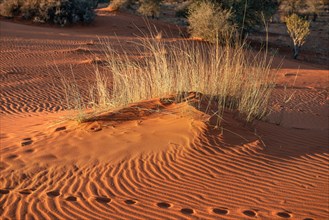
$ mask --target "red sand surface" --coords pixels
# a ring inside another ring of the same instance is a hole
[[[278,74],[277,86],[271,98],[271,113],[265,121],[257,121],[251,126],[246,126],[228,113],[224,119],[223,130],[216,130],[203,120],[204,114],[185,103],[165,105],[157,99],[142,102],[112,114],[104,115],[95,121],[82,124],[60,120],[60,116],[65,115],[58,95],[60,87],[53,86],[53,70],[57,68],[65,74],[70,74],[72,68],[77,78],[88,76],[93,69],[94,56],[103,56],[99,39],[105,39],[119,50],[130,51],[141,30],[148,30],[142,18],[126,14],[118,13],[99,16],[93,25],[67,28],[46,27],[0,21],[1,37],[0,74],[1,84],[0,181],[0,219],[250,219],[255,217],[261,219],[329,219],[329,194],[328,109],[328,69],[323,66],[285,59]],[[162,40],[179,40],[179,32],[177,28],[155,20],[157,29],[177,37]],[[159,107],[163,110],[150,113],[140,109],[153,109]],[[292,99],[287,103],[283,102],[292,94]],[[276,58],[274,67],[282,61]]]

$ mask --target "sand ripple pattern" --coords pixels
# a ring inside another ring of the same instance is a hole
[[[286,89],[280,88],[276,88],[273,93],[270,100],[270,109],[271,113],[269,117],[268,116],[268,121],[275,124],[286,127],[293,127],[299,129],[311,129],[328,130],[329,119],[328,114],[329,102],[327,89],[303,88],[290,88]]]
[[[283,218],[312,219],[325,219],[329,217],[328,206],[328,191],[327,187],[329,159],[329,153],[326,147],[327,141],[323,132],[312,133],[312,138],[307,138],[311,132],[302,130],[285,130],[274,125],[266,123],[257,125],[262,127],[261,137],[269,137],[261,140],[269,145],[263,145],[253,132],[241,127],[234,130],[244,135],[245,139],[240,139],[235,135],[227,131],[222,137],[219,132],[206,127],[199,139],[189,147],[171,145],[170,150],[124,160],[116,164],[95,162],[82,165],[76,164],[61,166],[31,166],[23,171],[13,170],[10,164],[14,162],[20,166],[25,166],[20,154],[8,154],[5,149],[1,153],[5,156],[1,166],[2,172],[0,195],[1,218],[6,219],[37,219],[41,218],[62,219],[211,219],[225,218],[229,219],[246,218],[279,219]],[[226,125],[228,130],[232,129],[233,122]],[[50,154],[48,159],[56,160]]]
[[[79,65],[76,61],[86,59],[86,55],[75,53],[75,50],[81,46],[81,42],[74,41],[50,40],[39,41],[19,38],[11,38],[1,37],[0,65],[1,97],[0,113],[5,114],[26,113],[47,111],[51,112],[61,110],[65,107],[63,93],[58,78],[56,75],[57,68],[61,71],[63,75],[71,75],[71,66],[77,78],[87,74],[91,74],[92,66],[87,64],[83,65]]]
[[[1,21],[0,56],[0,88],[1,92],[0,103],[0,114],[11,114],[49,111],[51,112],[61,110],[66,107],[63,103],[63,93],[56,72],[57,67],[63,75],[68,76],[72,74],[71,68],[77,80],[94,78],[88,76],[93,73],[94,69],[91,60],[103,55],[103,49],[100,43],[100,39],[105,40],[109,43],[113,43],[113,47],[121,51],[124,49],[120,46],[124,45],[125,50],[130,51],[133,46],[130,41],[137,40],[131,36],[134,34],[128,32],[128,37],[123,35],[120,39],[123,45],[118,44],[118,38],[112,26],[117,26],[116,22],[125,22],[131,26],[134,19],[128,16],[120,16],[109,19],[106,17],[98,17],[99,22],[102,22],[107,28],[103,26],[91,28],[72,29],[63,29],[40,27],[12,23]],[[141,19],[138,23],[140,29],[145,24]],[[82,89],[86,87],[84,83],[81,87],[83,93],[88,93]],[[135,27],[129,31],[138,31]]]
[[[329,219],[328,181],[329,177],[328,127],[324,125],[323,129],[313,130],[302,122],[308,114],[318,118],[314,123],[327,123],[328,118],[327,105],[327,93],[316,90],[296,90],[294,98],[289,104],[282,107],[283,91],[277,88],[277,94],[273,100],[274,118],[269,118],[270,123],[256,123],[256,132],[234,120],[228,120],[223,123],[225,130],[216,130],[206,126],[198,138],[192,141],[189,146],[171,144],[167,150],[125,159],[117,163],[93,161],[80,164],[74,162],[63,165],[61,158],[51,152],[38,159],[44,163],[26,164],[25,159],[42,150],[45,146],[34,147],[34,138],[41,138],[42,131],[34,132],[35,137],[26,137],[21,142],[1,147],[0,175],[0,219],[195,219]],[[95,54],[100,53],[99,49],[89,41],[97,39],[92,32],[84,35],[81,30],[77,35],[73,32],[27,26],[2,22],[0,44],[0,80],[1,84],[0,113],[2,115],[49,111],[58,111],[64,108],[59,87],[53,86],[53,79],[51,70],[57,67],[65,74],[69,74],[72,65],[78,77],[89,74],[92,66],[81,61],[90,59],[90,51]],[[287,126],[285,114],[300,112],[294,126]],[[5,140],[10,139],[11,134],[1,132],[0,137]],[[117,133],[131,141],[129,135],[124,130]],[[282,108],[285,108],[283,116],[279,114]],[[66,132],[64,127],[57,132]],[[52,144],[58,144],[55,138]],[[61,138],[61,133],[54,137]]]

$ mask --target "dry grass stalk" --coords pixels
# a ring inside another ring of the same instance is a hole
[[[132,60],[127,53],[119,55],[108,43],[106,51],[108,73],[100,73],[96,68],[95,75],[95,84],[90,86],[90,103],[94,110],[105,109],[121,108],[133,103],[153,98],[161,98],[174,95],[177,102],[182,101],[192,91],[200,101],[196,108],[202,108],[201,103],[208,102],[204,110],[211,115],[216,115],[219,124],[225,109],[236,110],[248,121],[263,117],[267,111],[267,105],[274,83],[273,74],[270,74],[271,59],[267,59],[262,53],[255,54],[245,49],[244,45],[233,45],[227,44],[223,46],[205,43],[187,41],[183,40],[177,43],[168,43],[158,40],[153,36],[140,38],[140,44],[135,48],[141,57],[146,55],[143,60],[136,61]],[[66,93],[73,93],[73,97],[80,94],[72,88],[67,86],[68,82],[64,80],[63,83]],[[68,102],[73,100],[68,98]]]

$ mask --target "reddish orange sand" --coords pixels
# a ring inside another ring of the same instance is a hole
[[[208,116],[185,103],[165,105],[157,99],[142,102],[117,112],[102,115],[95,121],[82,124],[60,120],[67,112],[62,110],[60,99],[57,95],[60,89],[53,86],[53,72],[56,65],[64,74],[70,74],[70,66],[78,78],[91,72],[93,56],[102,54],[98,39],[109,38],[110,43],[126,51],[130,51],[139,29],[146,29],[145,23],[140,17],[124,14],[110,14],[97,17],[93,26],[68,28],[40,27],[0,21],[1,35],[0,75],[1,79],[1,113],[0,213],[1,219],[250,219],[254,218],[263,219],[329,219],[329,194],[328,109],[328,71],[325,67],[285,60],[278,76],[278,85],[271,98],[271,113],[265,121],[246,126],[229,114],[224,118],[223,129],[215,129],[203,119]],[[157,29],[178,35],[178,30],[156,20]],[[299,72],[295,86],[285,89],[284,85],[293,83],[296,72]],[[285,96],[293,94],[291,101],[284,104]]]

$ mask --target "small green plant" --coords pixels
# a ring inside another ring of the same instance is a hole
[[[305,20],[301,18],[297,15],[296,14],[292,14],[292,15],[286,18],[286,22],[287,30],[293,42],[293,59],[297,59],[298,56],[300,51],[301,46],[305,43],[307,37],[310,33],[310,22]]]
[[[142,0],[141,3],[140,7],[138,8],[138,12],[143,15],[146,16],[151,16],[152,18],[157,17],[159,17],[160,10],[160,6],[161,0]]]
[[[232,21],[233,15],[231,11],[223,9],[219,6],[209,1],[203,1],[199,2],[196,2],[190,5],[188,14],[189,30],[191,36],[195,37],[199,37],[213,43],[218,41],[223,42],[230,38],[235,31],[235,27]]]

